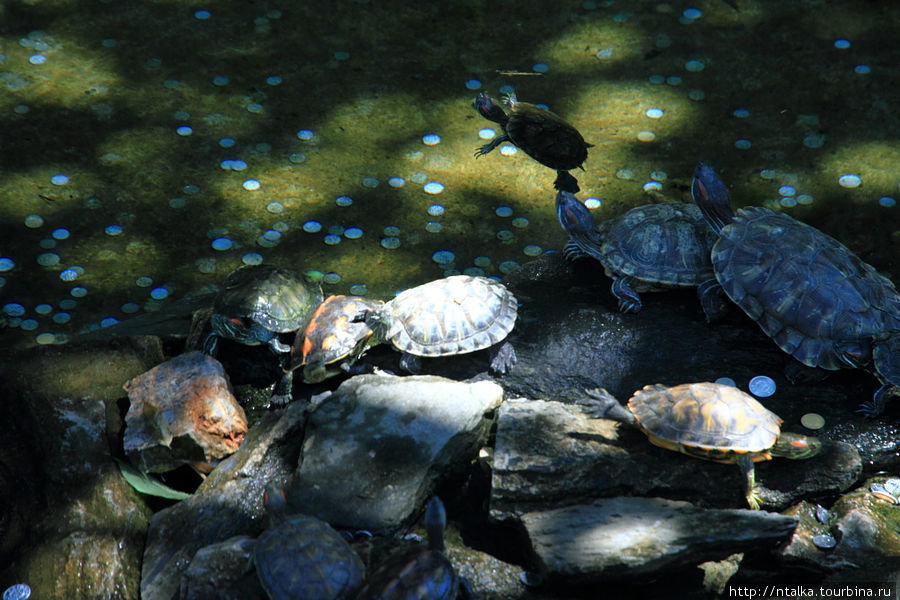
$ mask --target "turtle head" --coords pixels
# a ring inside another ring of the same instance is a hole
[[[443,504],[439,497],[435,496],[430,499],[427,505],[425,515],[425,526],[428,537],[428,543],[429,549],[444,552],[444,531],[446,527],[446,512]]]
[[[559,222],[562,227],[572,237],[590,236],[595,227],[595,221],[588,208],[583,205],[573,194],[567,191],[559,191],[556,198],[556,209]]]
[[[821,452],[822,448],[822,442],[816,437],[789,432],[781,432],[770,450],[771,455],[781,457],[792,459],[806,459],[815,456]]]
[[[508,121],[508,117],[502,107],[495,102],[488,94],[482,92],[478,94],[473,104],[474,107],[480,115],[489,120],[497,123],[503,125]]]
[[[701,210],[712,229],[719,235],[724,226],[731,222],[734,215],[731,205],[730,195],[726,186],[711,167],[701,162],[696,168],[691,185],[691,192],[693,200]]]

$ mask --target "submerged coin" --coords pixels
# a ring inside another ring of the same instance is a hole
[[[821,534],[813,537],[812,541],[814,545],[821,549],[829,549],[834,548],[837,544],[837,540],[832,536],[828,534]]]

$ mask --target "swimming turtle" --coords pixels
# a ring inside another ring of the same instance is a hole
[[[823,445],[818,438],[780,431],[782,420],[751,396],[732,386],[703,382],[668,387],[658,384],[645,386],[631,397],[626,408],[603,389],[587,391],[588,399],[581,403],[589,406],[596,417],[611,418],[640,428],[654,445],[715,462],[737,464],[743,474],[747,504],[754,510],[760,507],[759,491],[756,485],[754,463],[780,456],[793,459],[807,459],[819,453]]]
[[[511,345],[504,340],[513,328],[517,317],[517,300],[501,283],[487,277],[456,275],[433,281],[403,291],[379,309],[365,311],[356,318],[363,318],[380,342],[389,343],[402,352],[401,367],[410,372],[418,371],[418,357],[434,357],[469,353],[504,343],[494,348],[491,367],[495,372],[504,373],[515,363],[515,353]]]
[[[574,127],[549,110],[524,102],[518,102],[515,93],[510,93],[504,99],[510,110],[509,114],[486,93],[479,93],[474,102],[474,107],[481,116],[500,125],[503,129],[503,133],[477,149],[475,153],[476,158],[489,153],[503,142],[510,142],[538,162],[557,171],[557,178],[554,185],[556,189],[577,193],[579,189],[577,181],[568,171],[582,166],[587,157],[587,149],[592,147]]]
[[[880,414],[889,396],[900,392],[900,297],[893,283],[832,237],[785,214],[760,207],[746,207],[733,212],[728,190],[711,167],[700,163],[693,178],[692,195],[718,238],[713,247],[711,257],[715,277],[700,286],[707,289],[721,287],[732,301],[742,308],[781,349],[806,366],[834,370],[844,367],[865,369],[873,372],[882,384],[871,401],[863,404],[861,412],[870,415]]]
[[[294,370],[302,366],[303,382],[311,384],[317,383],[342,372],[351,372],[353,363],[365,352],[373,332],[365,322],[353,320],[361,312],[378,309],[384,305],[383,301],[353,296],[331,295],[324,299],[312,315],[305,329],[297,331],[289,359],[284,369],[284,374],[273,395],[272,402],[276,404],[287,404],[291,399]]]
[[[371,574],[357,596],[357,600],[452,600],[458,597],[472,598],[474,594],[465,579],[460,577],[444,553],[444,530],[446,526],[446,514],[443,504],[439,498],[435,496],[428,503],[425,515],[425,523],[428,539],[428,546],[415,548],[393,554]]]
[[[290,516],[286,514],[286,502],[283,490],[269,483],[265,491],[264,502],[267,509],[270,526],[257,540],[253,559],[260,582],[271,600],[285,600],[299,598],[310,600],[335,600],[352,598],[362,585],[364,577],[364,567],[362,562],[343,537],[323,521],[311,516],[300,514]]]
[[[226,276],[222,289],[214,299],[211,320],[213,331],[204,343],[204,350],[211,354],[215,353],[218,335],[246,345],[266,344],[277,354],[289,353],[291,347],[278,340],[278,334],[296,331],[304,327],[316,307],[321,303],[323,296],[320,285],[304,276],[299,276],[286,269],[271,264],[241,266]]]
[[[597,223],[589,210],[569,192],[559,191],[556,198],[556,208],[559,222],[571,238],[562,251],[568,259],[575,259],[588,256],[599,261],[613,281],[611,291],[619,302],[619,309],[624,312],[638,312],[642,307],[639,292],[681,287],[695,287],[714,276],[709,256],[715,237],[706,224],[700,211],[695,205],[677,202],[639,206],[617,217]],[[716,318],[724,309],[721,300],[716,294],[708,292],[698,295],[708,320]]]

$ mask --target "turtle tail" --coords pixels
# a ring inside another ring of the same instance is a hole
[[[730,195],[725,185],[712,168],[704,163],[699,163],[693,177],[691,191],[693,199],[703,214],[707,222],[717,235],[721,235],[722,228],[733,220],[734,214],[731,204]]]

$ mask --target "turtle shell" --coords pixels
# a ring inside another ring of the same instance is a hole
[[[382,309],[373,311],[367,320],[380,340],[391,343],[399,350],[418,356],[444,356],[468,353],[487,348],[505,339],[513,328],[517,317],[517,300],[501,283],[486,277],[456,275],[434,281],[406,290],[384,305]]]
[[[277,266],[262,264],[240,267],[229,274],[213,304],[213,326],[219,335],[250,345],[257,344],[261,341],[254,331],[253,323],[269,332],[280,333],[294,331],[304,326],[312,313],[322,300],[322,292],[319,284]]]
[[[628,406],[640,427],[654,445],[705,459],[723,463],[734,463],[742,456],[750,455],[754,462],[770,459],[769,449],[775,444],[780,432],[781,419],[749,395],[732,386],[712,383],[694,383],[669,387],[658,384],[647,386],[635,393],[628,402]]]
[[[714,245],[711,256],[716,278],[730,299],[743,309],[781,349],[807,366],[836,370],[847,365],[836,351],[836,344],[853,349],[860,365],[870,364],[872,358],[871,342],[876,335],[900,328],[900,297],[893,283],[832,237],[787,215],[759,207],[738,209],[731,222],[722,229],[721,237]]]
[[[696,205],[678,202],[638,206],[620,216],[600,223],[595,228],[596,235],[589,239],[582,236],[573,236],[573,241],[585,253],[600,261],[610,275],[629,276],[649,284],[648,289],[657,286],[686,287],[695,286],[714,277],[710,253],[716,238]]]
[[[354,296],[333,295],[326,298],[316,309],[304,331],[298,332],[291,356],[291,369],[304,365],[304,379],[308,382],[322,381],[322,367],[349,357],[357,352],[361,352],[366,342],[372,335],[372,330],[364,321],[353,321],[360,313],[381,308],[384,303],[379,300],[368,299]]]
[[[357,598],[361,600],[454,600],[457,596],[459,585],[458,576],[446,556],[440,551],[427,549],[423,547],[397,553],[391,556],[370,575],[367,582]]]
[[[552,169],[566,171],[581,167],[587,157],[587,149],[593,145],[587,143],[577,129],[549,110],[532,104],[517,101],[511,94],[507,100],[511,110],[504,128],[510,142],[519,148],[536,161]]]
[[[258,538],[254,554],[254,560],[259,580],[271,600],[285,600],[297,598],[311,599],[341,599],[352,598],[363,582],[364,568],[363,563],[341,536],[326,523],[314,517],[305,515],[294,515],[264,533]]]

